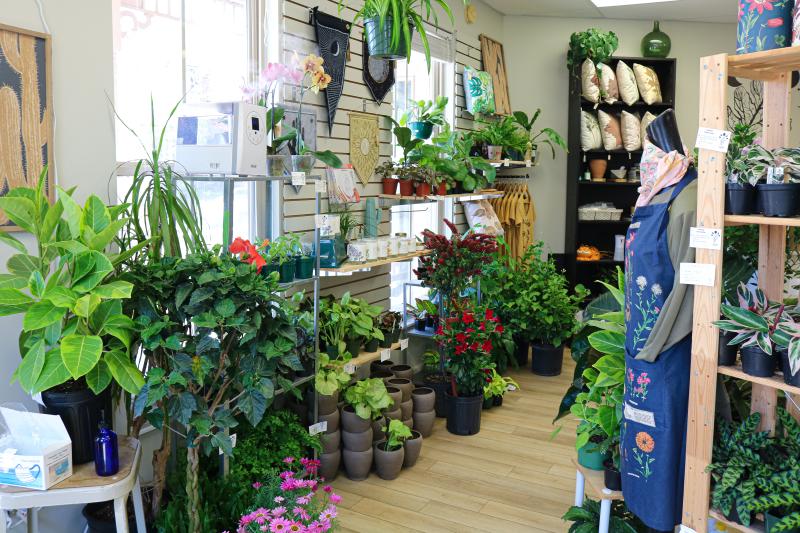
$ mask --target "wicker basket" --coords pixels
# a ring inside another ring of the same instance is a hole
[[[596,220],[597,209],[591,208],[579,208],[578,211],[579,220],[583,221],[587,221]]]

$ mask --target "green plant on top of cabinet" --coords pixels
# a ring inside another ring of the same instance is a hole
[[[527,140],[525,149],[524,160],[529,161],[537,161],[539,153],[538,149],[540,143],[545,144],[550,147],[553,159],[555,159],[557,147],[567,153],[568,149],[565,139],[558,132],[551,128],[547,127],[543,128],[537,132],[534,132],[534,126],[541,114],[541,110],[539,107],[530,118],[523,111],[517,111],[513,113],[514,120],[527,133]]]
[[[611,31],[604,31],[594,28],[590,28],[582,32],[576,32],[571,35],[567,57],[567,67],[571,69],[576,65],[580,64],[584,59],[589,59],[596,63],[605,63],[612,57],[618,46],[619,42],[617,35]]]

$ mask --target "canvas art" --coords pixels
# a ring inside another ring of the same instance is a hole
[[[509,94],[506,65],[505,64],[503,45],[487,36],[480,35],[483,68],[491,77],[493,85],[494,94],[495,112],[502,115],[510,115],[512,111]]]
[[[7,194],[10,189],[21,186],[34,187],[43,169],[48,166],[45,188],[51,198],[53,169],[50,164],[53,147],[52,134],[52,96],[50,64],[50,39],[48,35],[8,26],[0,25],[0,196]],[[0,228],[4,230],[19,230],[4,213],[0,210]]]
[[[464,67],[463,80],[466,103],[468,112],[474,115],[479,113],[484,114],[491,114],[495,112],[495,103],[492,79],[488,72],[476,70],[470,67]]]

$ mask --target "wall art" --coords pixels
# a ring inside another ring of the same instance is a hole
[[[491,114],[495,112],[495,102],[492,79],[488,72],[476,70],[470,67],[464,67],[463,76],[463,81],[467,111],[474,115],[479,113],[484,114]]]
[[[505,64],[503,45],[500,43],[484,35],[480,35],[483,70],[488,72],[492,79],[494,92],[495,112],[502,115],[510,115],[512,111],[509,94],[506,65]]]
[[[362,67],[363,79],[373,98],[376,103],[381,104],[395,83],[395,62],[390,60],[374,58],[369,53],[366,40],[362,40]]]
[[[378,115],[350,112],[350,161],[362,184],[366,186],[374,172],[379,160],[379,132]]]
[[[345,67],[349,44],[350,23],[344,20],[319,11],[317,7],[311,9],[311,18],[314,26],[320,54],[324,61],[323,65],[326,73],[331,76],[331,81],[324,91],[328,114],[329,133],[332,132],[335,115],[342,92],[345,80]]]

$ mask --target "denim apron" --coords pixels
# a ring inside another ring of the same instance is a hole
[[[642,206],[636,209],[626,237],[625,271],[626,281],[626,360],[624,406],[620,445],[622,485],[627,507],[650,528],[671,532],[675,525],[681,522],[688,395],[691,353],[691,334],[665,352],[661,352],[654,363],[634,359],[646,343],[672,287],[676,273],[670,259],[667,234],[669,207],[682,190],[696,178],[696,169],[690,168],[684,178],[674,186],[668,203]]]

